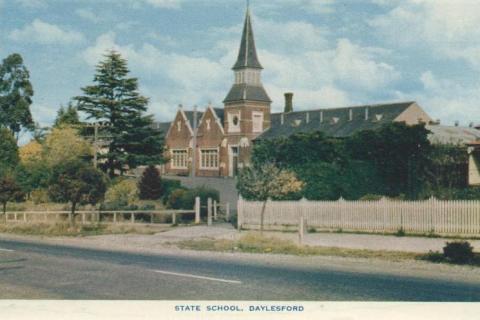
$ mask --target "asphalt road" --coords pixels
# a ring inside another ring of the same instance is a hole
[[[402,276],[379,272],[360,272],[355,269],[350,271],[327,264],[307,267],[293,264],[282,265],[221,258],[167,254],[142,254],[115,252],[6,240],[0,240],[0,299],[42,299],[157,300],[253,300],[366,301],[480,301],[480,282],[451,281],[425,277]]]

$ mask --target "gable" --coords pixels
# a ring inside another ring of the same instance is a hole
[[[433,121],[433,120],[417,103],[413,103],[394,120],[396,122],[404,122],[408,125],[413,125],[418,124],[422,122],[427,124]]]
[[[224,131],[223,124],[217,115],[213,108],[209,107],[203,114],[199,124],[198,131],[198,139],[203,143],[209,140],[214,141],[218,141],[219,139],[223,139]]]
[[[184,147],[189,145],[190,140],[193,135],[193,131],[190,125],[189,121],[182,110],[179,110],[176,115],[174,120],[171,122],[170,127],[165,137],[168,147],[180,146]]]

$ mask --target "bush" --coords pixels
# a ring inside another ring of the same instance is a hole
[[[420,259],[429,261],[435,263],[440,263],[444,261],[444,257],[443,254],[437,251],[430,251],[425,255],[420,258]]]
[[[48,195],[48,191],[44,189],[36,189],[31,192],[31,199],[34,204],[40,204],[49,203],[50,201],[50,199]]]
[[[445,247],[443,249],[443,254],[446,259],[450,262],[454,263],[463,264],[468,263],[472,261],[474,256],[473,252],[473,248],[469,242],[465,241],[457,241],[453,242],[447,242]]]
[[[383,197],[382,195],[372,194],[367,194],[363,196],[358,200],[363,201],[377,201],[382,199]]]
[[[163,194],[163,185],[161,179],[160,174],[158,170],[154,165],[151,165],[146,168],[138,185],[140,199],[145,200],[155,200],[160,199]]]
[[[165,206],[168,202],[170,196],[173,191],[180,189],[186,190],[186,188],[182,187],[180,181],[176,180],[162,179],[163,197],[163,203]]]
[[[110,210],[118,210],[126,207],[133,204],[139,200],[139,193],[136,181],[131,179],[125,179],[111,186],[107,191],[105,197],[105,202],[104,206],[110,208]]]
[[[176,209],[181,209],[190,210],[194,208],[195,202],[195,198],[200,197],[201,204],[206,204],[208,199],[208,198],[212,198],[212,201],[215,200],[219,203],[219,192],[215,189],[203,187],[196,188],[187,190],[183,189],[178,189],[172,192],[169,197],[167,205],[169,208]],[[206,216],[207,212],[207,208],[202,208],[201,213],[202,216]]]

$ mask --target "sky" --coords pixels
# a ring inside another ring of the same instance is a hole
[[[276,113],[284,108],[284,92],[295,92],[294,109],[301,110],[403,101],[416,101],[435,119],[440,119],[442,124],[451,125],[457,120],[466,127],[471,122],[480,123],[480,1],[474,0],[251,0],[250,4],[259,59],[263,66],[263,83],[273,101],[272,110]],[[179,104],[191,109],[195,104],[204,109],[210,102],[214,107],[220,107],[233,82],[232,67],[237,57],[247,0],[0,0],[0,59],[12,53],[21,53],[30,72],[35,92],[32,112],[35,120],[44,126],[52,124],[59,106],[68,104],[70,98],[82,94],[81,87],[92,84],[96,65],[108,50],[117,50],[127,59],[132,76],[138,77],[141,93],[150,98],[149,111],[159,122],[172,120]]]

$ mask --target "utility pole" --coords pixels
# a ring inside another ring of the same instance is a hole
[[[98,151],[98,130],[99,126],[98,122],[95,122],[94,125],[94,167],[97,168],[98,156],[97,157]]]
[[[194,105],[193,120],[193,129],[192,148],[192,159],[191,172],[191,176],[192,178],[196,176],[196,158],[197,132],[197,111],[198,107]]]

